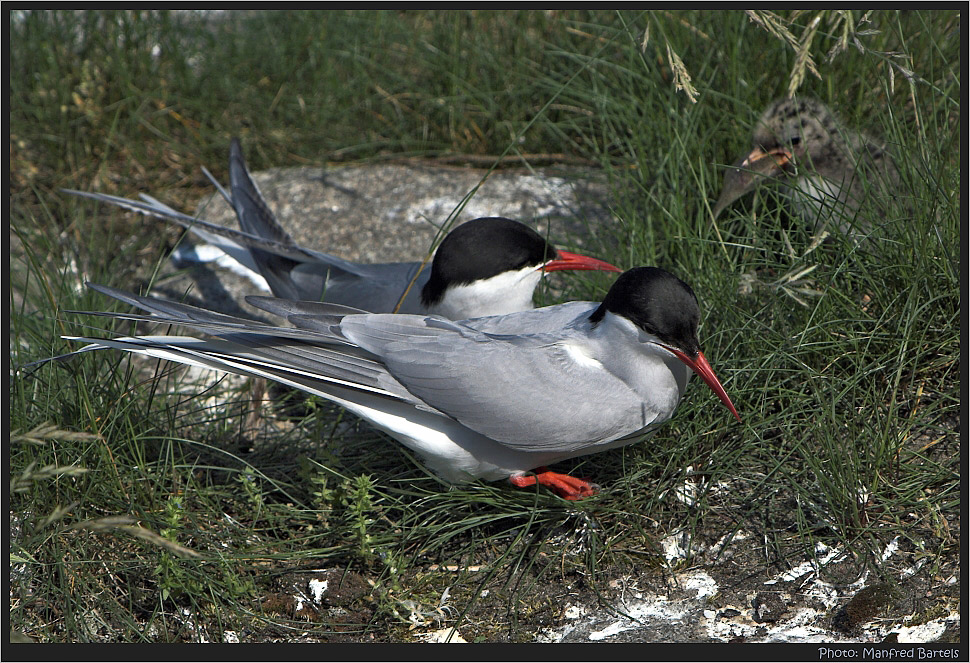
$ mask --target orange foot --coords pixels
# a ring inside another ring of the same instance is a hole
[[[535,470],[533,475],[512,476],[509,480],[512,485],[520,488],[538,484],[547,486],[563,498],[567,500],[577,500],[594,495],[599,487],[583,479],[575,478],[569,475],[550,471],[543,466]]]

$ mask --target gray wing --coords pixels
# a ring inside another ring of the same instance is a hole
[[[379,365],[365,382],[366,367],[353,363],[339,365],[344,356],[330,357],[323,348],[311,356],[302,349],[298,351],[295,362],[275,343],[267,349],[254,342],[247,346],[233,340],[201,340],[193,337],[167,336],[145,336],[104,339],[68,336],[63,338],[92,343],[72,354],[107,348],[113,348],[192,365],[248,376],[272,379],[330,399],[345,405],[363,401],[374,402],[401,402],[443,416],[415,399],[392,380],[386,387],[381,383],[382,372]],[[325,373],[319,370],[321,366],[325,368]]]
[[[138,213],[178,224],[187,229],[204,241],[219,247],[254,271],[258,271],[255,263],[249,254],[249,247],[258,247],[298,261],[304,261],[318,259],[317,253],[300,247],[280,243],[190,216],[177,211],[150,196],[142,194],[142,202],[106,194],[87,192],[68,189],[60,189],[65,193],[112,204]]]
[[[326,316],[340,316],[369,313],[370,311],[333,303],[292,300],[273,297],[252,295],[244,297],[247,302],[255,307],[283,318],[293,315]]]
[[[474,318],[461,321],[464,325],[489,334],[512,335],[547,333],[554,333],[577,324],[584,318],[588,318],[600,303],[577,301],[525,311],[502,315]]]
[[[104,194],[61,189],[66,193],[116,205],[135,212],[181,225],[205,242],[216,246],[248,268],[265,276],[272,274],[274,280],[267,279],[276,295],[290,299],[314,301],[324,300],[375,312],[393,312],[405,289],[422,265],[417,262],[359,264],[283,241],[233,229],[181,213],[145,194],[140,201]],[[424,312],[420,302],[420,292],[429,277],[429,269],[423,269],[400,308],[400,312],[415,313]],[[244,213],[248,219],[259,215],[259,208],[265,209],[265,204],[252,203],[251,210]],[[257,191],[248,195],[239,194],[240,200],[249,200],[253,194],[260,197]],[[270,216],[271,227],[280,228],[274,217]]]
[[[432,317],[375,315],[346,317],[339,325],[342,336],[380,357],[388,372],[414,396],[473,430],[508,447],[524,451],[572,452],[632,435],[652,423],[656,414],[645,410],[641,399],[621,380],[601,367],[574,361],[565,344],[580,339],[566,331],[520,336],[487,334],[467,326]]]
[[[591,441],[607,442],[636,432],[652,422],[654,414],[644,411],[640,400],[621,380],[604,371],[577,366],[562,343],[569,342],[571,330],[599,305],[593,302],[576,302],[500,316],[485,317],[455,322],[436,316],[407,316],[373,315],[345,318],[352,309],[322,303],[285,301],[267,297],[250,297],[250,303],[289,320],[298,328],[334,334],[380,357],[391,376],[428,406],[452,416],[464,425],[507,446],[523,450],[575,450],[588,447]]]
[[[596,302],[569,302],[564,304],[508,314],[467,319],[459,321],[461,325],[493,335],[519,335],[557,332],[577,324],[590,315],[600,304]],[[247,296],[246,301],[257,308],[287,319],[297,327],[307,329],[317,329],[322,319],[331,325],[339,321],[333,317],[368,313],[372,311],[326,302],[296,301],[264,296]]]
[[[163,324],[175,324],[189,326],[204,332],[225,337],[232,334],[246,335],[261,334],[321,343],[352,344],[341,335],[337,326],[320,326],[313,330],[278,327],[247,319],[211,311],[182,303],[135,295],[119,289],[87,282],[87,287],[146,311],[152,315],[148,316],[108,312],[70,311],[75,313]],[[340,314],[330,317],[331,320],[339,322]],[[346,311],[346,307],[334,307],[338,311]]]
[[[233,137],[230,144],[230,160],[229,164],[231,201],[241,228],[245,232],[287,246],[296,247],[295,243],[278,222],[248,171],[238,139]],[[275,296],[290,299],[318,299],[326,279],[326,273],[312,283],[300,284],[292,280],[289,274],[301,263],[275,252],[255,247],[249,247],[258,271],[266,280]],[[314,290],[318,291],[314,298]]]
[[[402,313],[424,313],[424,308],[420,301],[420,293],[430,274],[430,270],[417,262],[362,264],[351,263],[354,267],[353,271],[336,268],[334,261],[326,264],[302,264],[293,270],[290,278],[304,290],[311,290],[314,285],[322,282],[321,276],[329,275],[325,285],[325,289],[321,289],[316,297],[302,297],[301,299],[321,300],[353,307],[376,313],[390,313],[394,311],[409,285],[415,280],[398,311]]]
[[[149,316],[127,314],[84,312],[90,315],[188,326],[208,334],[222,338],[224,342],[200,341],[191,345],[194,352],[203,352],[211,360],[221,362],[219,366],[206,363],[191,362],[237,373],[281,379],[284,375],[289,383],[298,378],[304,383],[317,385],[311,392],[326,395],[325,385],[330,384],[391,397],[428,411],[435,411],[412,395],[389,374],[378,357],[355,345],[343,336],[338,326],[321,326],[316,330],[282,328],[210,311],[185,304],[138,296],[118,289],[88,283],[91,288],[149,312]],[[150,346],[173,348],[168,337],[152,337],[157,340]],[[188,356],[185,351],[180,350],[182,358]]]
[[[353,306],[374,312],[392,312],[420,268],[420,263],[394,263],[365,265],[348,262],[329,255],[313,252],[311,260],[296,260],[272,250],[251,246],[251,253],[260,274],[268,281],[274,296],[294,300],[326,301]],[[238,139],[233,137],[230,144],[230,182],[232,203],[242,230],[284,246],[296,247],[295,243],[278,222],[248,171]],[[411,305],[403,312],[416,312]],[[414,285],[418,293],[423,283]],[[409,304],[416,299],[411,296]]]

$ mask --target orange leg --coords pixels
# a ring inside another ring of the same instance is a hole
[[[512,476],[509,480],[512,485],[520,488],[538,484],[546,486],[566,500],[577,500],[594,495],[598,487],[586,480],[573,477],[569,475],[550,471],[543,466],[535,470],[533,475]]]

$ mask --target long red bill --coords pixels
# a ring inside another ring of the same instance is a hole
[[[600,260],[579,254],[569,252],[562,250],[558,250],[558,254],[556,258],[546,263],[542,268],[545,272],[571,270],[588,270],[618,272],[624,271],[613,265]]]
[[[668,345],[663,345],[664,348],[670,351],[702,378],[705,382],[716,394],[725,406],[729,409],[740,423],[741,420],[733,404],[712,369],[702,352],[698,352],[696,360],[691,358],[681,351]]]

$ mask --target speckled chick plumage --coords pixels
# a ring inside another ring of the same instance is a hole
[[[792,190],[790,197],[796,212],[819,229],[835,216],[840,230],[848,233],[862,204],[885,205],[899,179],[895,163],[884,142],[848,128],[827,106],[812,98],[785,98],[772,103],[763,113],[756,124],[752,136],[753,150],[727,171],[720,198],[715,207],[715,216],[738,198],[770,178],[786,180]]]

